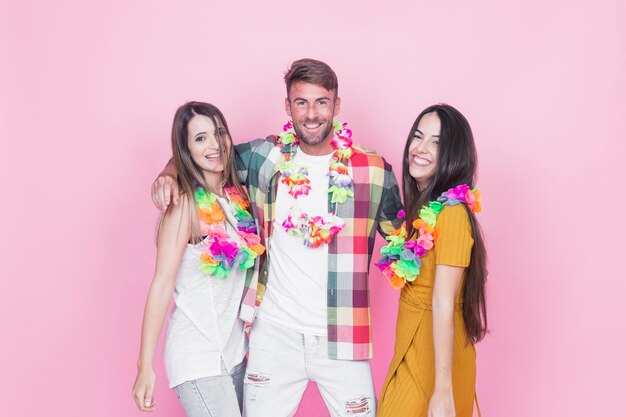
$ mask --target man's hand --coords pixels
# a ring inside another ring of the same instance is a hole
[[[180,192],[176,178],[168,174],[161,173],[153,183],[151,195],[154,204],[160,211],[166,211],[171,201],[176,205],[178,205],[180,197],[179,198]]]

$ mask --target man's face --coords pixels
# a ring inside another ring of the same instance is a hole
[[[333,135],[332,129],[333,117],[339,113],[340,105],[340,98],[336,97],[335,92],[327,90],[323,87],[318,85],[304,82],[298,82],[291,85],[288,96],[285,100],[285,109],[288,115],[292,118],[294,129],[301,142],[309,146],[315,146],[323,143],[326,139],[331,140]]]

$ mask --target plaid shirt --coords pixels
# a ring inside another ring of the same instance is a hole
[[[348,165],[353,181],[354,198],[348,198],[344,204],[331,204],[329,195],[329,211],[334,211],[347,225],[328,245],[327,328],[329,358],[334,359],[357,360],[371,359],[373,355],[372,336],[368,282],[368,273],[377,229],[384,237],[401,225],[401,220],[397,219],[397,214],[402,208],[397,182],[389,164],[379,155],[355,146],[355,151]],[[259,139],[236,146],[236,159],[240,177],[247,187],[251,205],[263,243],[268,247],[271,243],[272,229],[274,221],[276,196],[280,174],[277,169],[285,161],[284,154],[291,150],[289,145],[282,148],[267,140]],[[261,262],[261,272],[248,278],[244,292],[240,316],[244,321],[252,323],[266,289],[270,261],[267,250]]]

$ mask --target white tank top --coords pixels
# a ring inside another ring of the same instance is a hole
[[[168,323],[164,354],[166,370],[171,388],[184,382],[197,379],[221,374],[221,364],[223,360],[229,372],[236,365],[242,361],[247,351],[247,339],[245,335],[243,322],[238,318],[246,272],[234,267],[229,277],[219,280],[200,271],[200,254],[206,250],[206,242],[195,245],[188,244],[183,255],[176,280],[174,295],[175,306]],[[218,198],[224,212],[236,225],[230,205],[226,200]],[[225,222],[226,229],[233,239],[239,239],[237,232],[229,223]]]

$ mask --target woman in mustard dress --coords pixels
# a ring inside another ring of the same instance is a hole
[[[403,187],[406,211],[406,227],[388,238],[389,244],[382,249],[384,257],[378,264],[392,286],[401,289],[394,354],[379,400],[378,417],[472,417],[475,397],[476,364],[474,344],[483,338],[487,331],[484,285],[487,276],[485,247],[474,213],[480,211],[480,193],[474,187],[477,157],[471,128],[463,115],[451,106],[442,104],[429,107],[419,115],[410,132],[404,152],[403,173]]]

